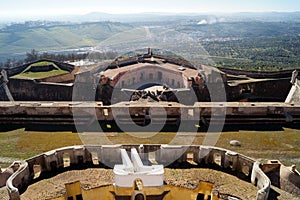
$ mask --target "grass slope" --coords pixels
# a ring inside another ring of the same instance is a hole
[[[221,134],[216,146],[232,150],[257,159],[278,159],[287,165],[295,164],[299,167],[300,163],[300,130],[289,129],[285,129],[282,131],[264,131],[260,132],[254,131],[224,132]],[[26,131],[21,129],[9,132],[0,132],[0,164],[2,157],[21,159],[25,159],[38,154],[57,148],[65,146],[79,145],[82,144],[82,135],[79,136],[77,133],[65,132],[40,132]],[[170,144],[171,140],[173,144],[185,144],[185,141],[189,140],[189,137],[195,137],[191,134],[187,133],[180,133],[175,139],[176,133],[165,132],[153,135],[152,133],[132,133],[131,135],[124,133],[107,133],[103,134],[99,133],[86,133],[91,137],[88,139],[88,135],[85,135],[84,141],[92,140],[92,144],[102,145],[111,143],[114,144]],[[193,145],[201,145],[206,137],[206,133],[198,133],[194,139]],[[238,140],[242,143],[242,147],[231,147],[228,142],[232,140]],[[134,137],[134,134],[138,134],[138,137]]]
[[[56,70],[52,70],[47,72],[25,72],[14,76],[11,78],[26,79],[40,79],[54,76],[61,75],[68,73],[67,71],[62,70],[58,69],[60,70],[54,69]]]
[[[40,79],[54,76],[66,74],[69,72],[64,70],[63,70],[58,67],[58,66],[51,62],[50,62],[42,61],[44,62],[39,62],[32,64],[26,68],[23,72],[12,77],[10,78],[25,79]],[[52,70],[48,71],[34,72],[30,71],[30,69],[35,67],[39,67],[48,66],[46,65],[51,65],[55,68]]]
[[[64,49],[77,48],[89,46],[96,46],[100,42],[112,36],[113,35],[123,31],[126,31],[132,28],[130,25],[118,23],[105,22],[78,24],[62,25],[58,25],[50,27],[30,27],[21,29],[1,30],[0,33],[0,54],[9,53],[22,53],[27,51],[30,49],[44,50],[59,49]]]

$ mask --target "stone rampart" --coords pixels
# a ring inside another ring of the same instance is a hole
[[[163,164],[166,166],[175,162],[180,163],[190,161],[197,163],[198,165],[221,170],[225,172],[229,170],[236,175],[242,174],[248,178],[245,179],[251,182],[258,187],[257,199],[262,200],[260,199],[266,200],[270,189],[270,181],[267,176],[263,173],[258,162],[251,158],[225,149],[207,146],[182,146],[160,145],[114,145],[92,146],[74,146],[61,148],[44,153],[28,159],[20,165],[19,169],[9,177],[6,183],[11,200],[16,200],[20,199],[19,189],[23,188],[30,185],[31,181],[36,178],[36,166],[40,166],[40,173],[48,173],[64,171],[66,168],[64,159],[66,155],[69,159],[69,165],[66,167],[85,167],[93,164],[95,165],[100,164],[100,166],[107,165],[121,164],[121,149],[129,150],[132,148],[136,148],[143,162],[147,160],[155,161],[158,164]],[[93,162],[96,158],[97,162]]]

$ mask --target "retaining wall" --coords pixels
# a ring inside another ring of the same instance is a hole
[[[21,164],[19,169],[8,179],[6,183],[11,200],[19,200],[20,198],[19,189],[26,187],[36,178],[34,168],[38,165],[40,168],[41,173],[54,172],[59,172],[58,170],[66,167],[64,163],[64,156],[68,155],[70,167],[76,166],[79,167],[91,166],[94,160],[94,165],[107,165],[112,168],[114,164],[121,164],[121,149],[123,148],[128,151],[132,148],[136,148],[143,162],[151,162],[155,161],[159,164],[163,164],[166,166],[176,162],[180,163],[188,161],[193,161],[201,166],[210,167],[226,171],[232,171],[235,175],[242,174],[248,178],[245,178],[258,187],[257,198],[259,200],[267,200],[270,187],[270,181],[260,168],[259,163],[253,159],[243,155],[221,148],[206,146],[182,146],[160,145],[105,145],[101,146],[76,146],[66,147],[50,151],[34,157],[27,160]],[[99,160],[95,163],[95,159]]]

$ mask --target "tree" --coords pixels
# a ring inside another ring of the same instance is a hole
[[[37,51],[34,49],[32,49],[31,52],[27,52],[26,55],[25,63],[26,62],[32,62],[37,60],[38,58],[38,51]]]

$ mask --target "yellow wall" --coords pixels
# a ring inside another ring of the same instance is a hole
[[[213,184],[205,182],[199,182],[198,187],[192,190],[190,189],[183,188],[167,185],[164,186],[164,188],[144,188],[147,195],[152,194],[156,194],[158,195],[163,193],[163,191],[171,191],[165,196],[164,200],[196,200],[198,193],[206,194],[205,199],[211,194],[213,188]],[[89,190],[82,190],[80,186],[80,182],[75,182],[70,184],[66,184],[66,188],[69,196],[74,196],[74,200],[77,194],[82,194],[83,200],[114,200],[114,196],[113,196],[112,192],[122,193],[126,192],[127,195],[131,195],[133,188],[124,188],[115,190],[114,186],[112,185],[107,186],[103,186]],[[53,199],[51,200],[65,200],[65,197],[61,197]],[[218,197],[215,196],[211,198],[214,200],[218,200]]]
[[[211,193],[213,188],[213,184],[205,182],[199,182],[199,183],[198,187],[193,190],[189,189],[172,186],[167,185],[165,186],[165,190],[170,190],[170,192],[165,196],[164,200],[172,200],[176,199],[181,200],[179,199],[192,200],[196,200],[199,192],[205,195],[205,200]],[[218,200],[218,198],[217,197],[213,197],[213,200]]]
[[[76,199],[76,195],[82,194],[81,193],[81,185],[79,181],[76,182],[65,184],[66,190],[66,197],[71,197],[72,195],[73,199]]]
[[[112,185],[110,186],[106,186],[95,188],[91,190],[82,190],[82,195],[84,200],[114,200],[113,194],[109,191],[114,191],[114,187]]]
[[[63,196],[61,197],[59,197],[51,199],[52,200],[65,200],[65,197]]]

